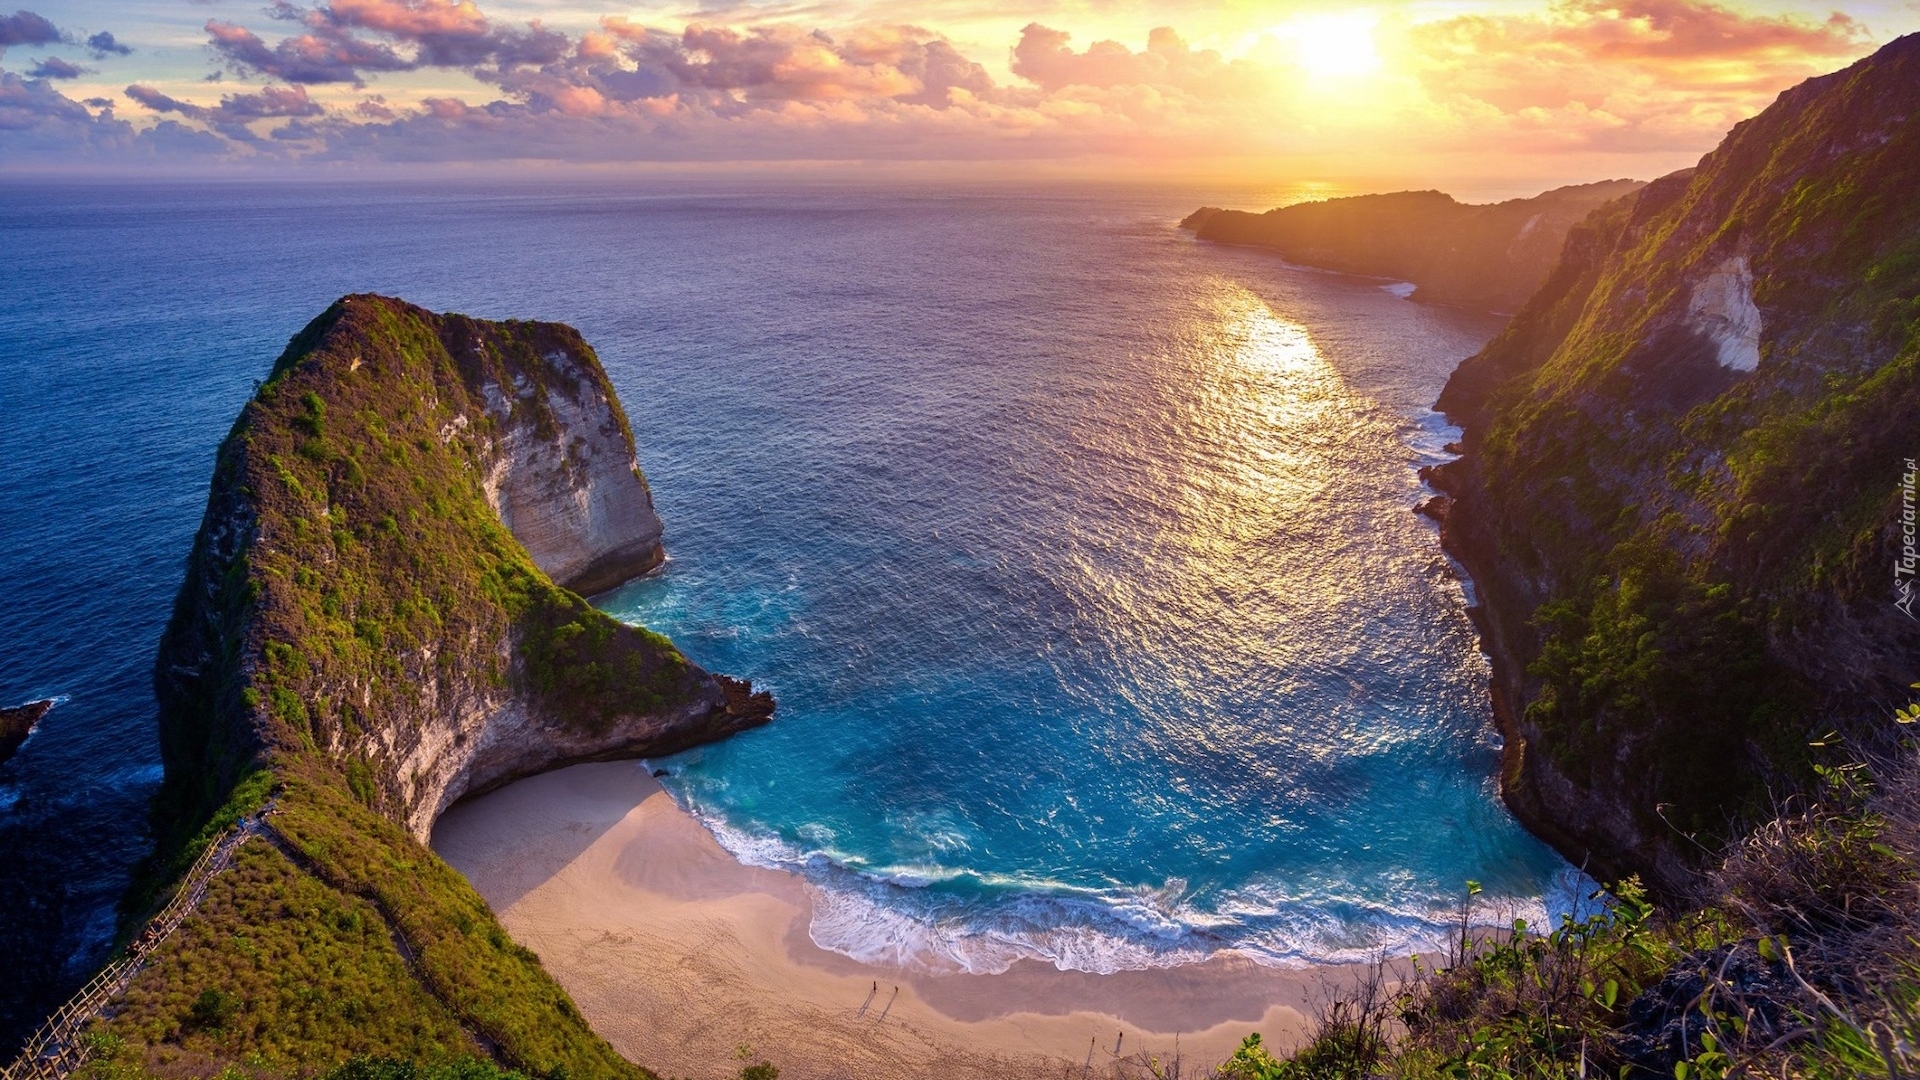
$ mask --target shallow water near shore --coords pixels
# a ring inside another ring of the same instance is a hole
[[[1092,218],[1032,206],[891,255],[886,287],[861,289],[837,328],[766,356],[732,403],[747,409],[728,470],[655,463],[675,559],[661,572],[600,599],[609,612],[665,631],[702,663],[761,679],[783,703],[774,727],[667,762],[668,784],[742,860],[804,872],[825,890],[811,929],[816,943],[857,958],[929,970],[997,971],[1024,957],[1092,973],[1190,963],[1229,949],[1272,963],[1356,959],[1432,945],[1474,878],[1501,904],[1534,918],[1569,891],[1560,862],[1514,825],[1497,802],[1482,662],[1432,527],[1412,512],[1423,493],[1413,470],[1439,458],[1451,429],[1426,408],[1453,365],[1497,328],[1493,320],[1411,304],[1391,285],[1283,268],[1260,254],[1195,244],[1148,215]],[[827,296],[842,288],[866,246],[851,242],[846,261],[793,271],[796,292]]]
[[[0,703],[66,696],[0,778],[0,954],[17,977],[0,986],[0,1044],[13,1042],[100,961],[160,772],[148,667],[202,509],[215,447],[287,338],[344,292],[385,291],[438,310],[572,322],[597,347],[631,416],[673,556],[662,572],[600,599],[609,610],[670,634],[697,662],[764,682],[782,701],[774,726],[664,762],[670,787],[742,859],[800,870],[824,890],[810,933],[826,949],[928,970],[997,970],[1023,956],[1086,972],[1178,964],[1230,949],[1269,962],[1347,958],[1419,944],[1440,926],[1471,877],[1521,914],[1560,894],[1568,869],[1499,807],[1482,660],[1431,526],[1415,515],[1417,465],[1437,459],[1449,430],[1426,409],[1452,366],[1498,329],[1496,319],[1415,305],[1379,283],[1294,270],[1259,252],[1195,244],[1172,226],[1200,202],[1271,205],[1279,194],[1172,190],[767,188],[700,185],[99,185],[8,180],[0,219],[14,266],[0,324],[0,580],[14,611],[0,626]]]

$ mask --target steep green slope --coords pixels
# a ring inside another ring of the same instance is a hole
[[[1669,890],[1686,887],[1700,848],[1768,815],[1770,798],[1805,788],[1830,726],[1862,751],[1888,737],[1888,717],[1920,674],[1920,625],[1894,604],[1903,474],[1920,443],[1920,38],[1904,38],[1844,71],[1799,85],[1733,133],[1699,164],[1605,207],[1572,232],[1553,275],[1496,340],[1457,370],[1438,404],[1465,427],[1466,456],[1432,477],[1454,500],[1444,537],[1476,581],[1507,740],[1506,799],[1528,825],[1605,876],[1638,870]]]
[[[422,844],[435,816],[458,796],[570,761],[664,753],[766,721],[772,701],[693,666],[663,637],[617,623],[550,579],[505,526],[490,500],[546,492],[554,512],[607,499],[652,514],[625,418],[591,349],[567,326],[439,316],[389,298],[353,295],[336,304],[293,340],[220,448],[205,518],[155,667],[167,777],[155,811],[161,846],[147,890],[130,901],[132,927],[222,827],[269,806],[262,835],[245,842],[195,914],[157,949],[103,1028],[117,1060],[174,1073],[243,1062],[276,1074],[309,1074],[363,1053],[430,1062],[477,1054],[530,1073],[626,1078],[642,1074],[593,1033],[535,957],[509,940],[476,892]],[[593,462],[594,440],[613,448],[613,467]]]
[[[1205,207],[1180,223],[1202,239],[1271,248],[1293,262],[1349,273],[1394,278],[1414,283],[1418,300],[1505,311],[1515,310],[1537,289],[1553,266],[1569,229],[1599,205],[1639,188],[1638,181],[1618,180],[1559,188],[1531,198],[1480,205],[1462,204],[1440,191],[1398,192],[1302,203],[1257,214]]]

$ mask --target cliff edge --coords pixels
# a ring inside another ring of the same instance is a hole
[[[1537,289],[1554,265],[1568,231],[1596,207],[1639,188],[1638,180],[1613,180],[1559,188],[1534,197],[1491,204],[1464,204],[1439,191],[1416,191],[1358,196],[1295,204],[1259,214],[1205,207],[1180,222],[1200,239],[1269,248],[1295,263],[1353,274],[1394,278],[1415,284],[1414,299],[1498,311],[1514,311]]]
[[[1498,337],[1454,373],[1437,405],[1465,428],[1464,456],[1430,475],[1452,499],[1442,536],[1475,580],[1506,746],[1505,798],[1525,824],[1604,878],[1638,872],[1670,893],[1689,889],[1702,854],[1773,811],[1772,800],[1809,787],[1824,754],[1858,755],[1889,746],[1892,715],[1920,674],[1920,625],[1897,604],[1903,507],[1920,403],[1920,143],[1920,37],[1906,37],[1847,69],[1791,88],[1693,167],[1604,206],[1572,230],[1552,275]]]
[[[573,590],[602,590],[661,561],[661,533],[626,418],[592,349],[568,326],[434,314],[392,298],[346,296],[294,337],[219,449],[206,511],[155,666],[166,777],[154,813],[160,848],[154,871],[129,903],[129,926],[137,926],[180,873],[228,825],[244,819],[264,839],[239,845],[194,915],[152,949],[103,1030],[146,1069],[202,1072],[245,1059],[288,1074],[326,1069],[360,1053],[428,1062],[473,1055],[531,1074],[641,1076],[592,1033],[530,952],[510,942],[472,889],[424,846],[436,817],[459,797],[575,761],[666,754],[767,721],[772,699],[687,661],[664,637],[609,619]]]

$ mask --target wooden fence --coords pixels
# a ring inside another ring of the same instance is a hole
[[[11,1064],[0,1070],[0,1080],[62,1080],[86,1063],[92,1052],[81,1036],[86,1026],[128,987],[155,951],[201,903],[213,876],[228,867],[237,848],[259,830],[267,810],[242,820],[206,848],[184,877],[170,902],[129,946],[124,955],[110,963],[41,1025]]]

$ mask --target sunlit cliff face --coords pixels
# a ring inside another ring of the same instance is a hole
[[[643,161],[1125,161],[1140,168],[1220,175],[1435,175],[1449,161],[1487,172],[1518,156],[1555,158],[1566,177],[1657,172],[1686,162],[1789,84],[1841,65],[1920,21],[1911,7],[1765,10],[1694,0],[1551,0],[1545,3],[1376,4],[1365,8],[1287,4],[1010,3],[989,10],[941,1],[878,8],[829,0],[823,4],[551,9],[515,0],[278,0],[268,11],[188,6],[142,17],[98,0],[40,0],[43,9],[1,19],[0,141],[13,161],[151,159],[638,162]]]

